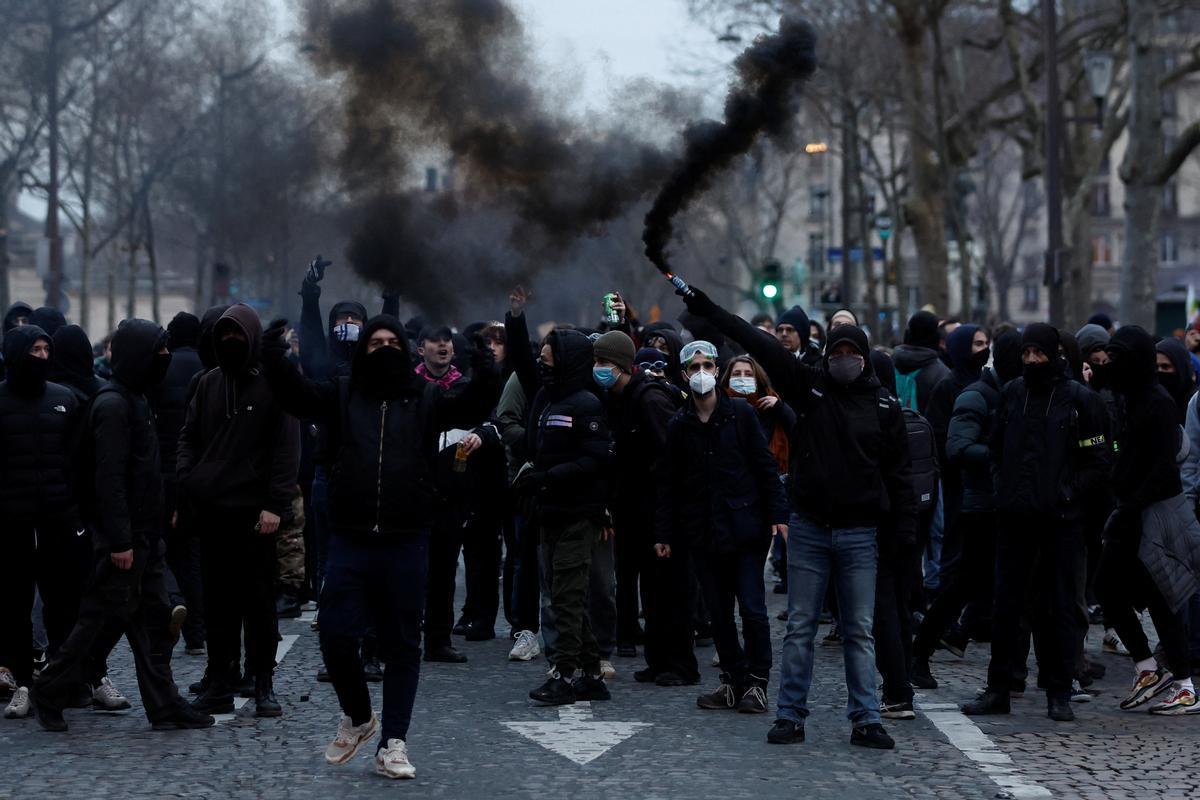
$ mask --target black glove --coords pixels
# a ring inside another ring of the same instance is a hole
[[[323,280],[326,268],[332,265],[331,261],[325,260],[319,253],[309,264],[307,273],[305,278],[305,282],[316,284]]]
[[[287,319],[275,319],[263,334],[261,347],[262,359],[265,365],[278,363],[285,359],[290,350],[290,346],[286,340],[286,332],[288,323]]]
[[[704,292],[693,286],[692,286],[689,294],[677,289],[675,294],[679,295],[690,312],[702,317],[709,317],[716,311],[718,307]]]

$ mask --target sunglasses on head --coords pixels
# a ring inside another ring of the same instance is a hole
[[[666,369],[667,365],[665,361],[659,360],[661,361],[647,362],[641,362],[637,365],[639,369],[653,371],[662,371]]]

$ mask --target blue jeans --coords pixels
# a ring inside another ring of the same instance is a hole
[[[923,586],[928,591],[939,591],[941,584],[941,568],[945,521],[942,490],[939,484],[937,501],[931,521],[928,541],[925,546],[924,561],[924,573]]]
[[[877,562],[876,528],[828,528],[804,516],[792,515],[789,526],[788,551],[788,620],[781,656],[781,673],[777,704],[777,718],[802,724],[809,713],[808,696],[812,678],[814,646],[822,604],[829,581],[833,581],[840,613],[839,624],[844,640],[845,677],[848,693],[847,716],[855,727],[880,723],[879,704],[876,694],[874,641],[872,633]]]
[[[378,620],[379,659],[385,664],[383,687],[382,743],[394,738],[406,740],[419,677],[422,614],[424,610],[429,546],[429,533],[397,535],[370,539],[331,535],[325,577],[320,602],[320,642],[323,656],[343,712],[357,725],[366,722],[371,717],[371,702],[359,653],[359,643],[373,620]]]

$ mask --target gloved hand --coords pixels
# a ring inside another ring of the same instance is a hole
[[[325,260],[319,253],[309,264],[307,273],[305,279],[306,282],[316,284],[323,280],[326,268],[332,265],[331,261]]]
[[[699,316],[708,317],[712,315],[718,307],[704,292],[692,285],[690,293],[686,293],[677,289],[674,293],[681,297],[685,305],[689,311]]]
[[[545,472],[537,471],[527,471],[514,482],[512,489],[520,495],[529,496],[534,496],[538,494],[545,488],[547,481],[547,476]]]
[[[287,355],[290,350],[290,346],[286,340],[286,335],[288,320],[280,318],[273,321],[263,334],[261,346],[261,358],[265,364],[273,364],[281,362]]]

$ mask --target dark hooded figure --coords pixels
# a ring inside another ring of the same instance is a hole
[[[919,311],[910,318],[904,337],[904,343],[897,347],[893,353],[896,374],[897,394],[903,406],[927,415],[934,387],[950,374],[950,370],[940,359],[940,345],[937,317],[928,311]]]
[[[917,506],[912,483],[907,431],[902,408],[874,375],[866,332],[849,323],[831,330],[819,366],[808,365],[742,319],[727,312],[696,288],[683,300],[692,312],[707,318],[758,361],[782,398],[796,411],[798,422],[791,448],[788,590],[789,622],[782,653],[777,719],[767,738],[776,743],[802,742],[812,676],[813,648],[826,587],[833,582],[842,616],[849,701],[848,714],[853,724],[852,744],[879,748],[895,746],[880,724],[880,704],[875,686],[874,603],[878,549],[876,534],[882,525],[900,541],[915,542]]]
[[[38,327],[29,325],[10,329],[3,339],[3,350],[8,369],[6,380],[0,384],[0,516],[4,521],[6,575],[0,586],[5,611],[0,616],[0,663],[10,674],[5,682],[16,682],[16,692],[5,716],[25,717],[30,715],[29,689],[32,685],[31,614],[35,584],[42,594],[50,654],[56,653],[74,625],[89,557],[89,539],[82,534],[74,488],[73,463],[76,455],[80,407],[71,390],[46,380],[52,352],[51,337]]]
[[[234,689],[237,683],[241,633],[244,624],[247,672],[255,681],[256,716],[281,716],[282,710],[274,695],[272,678],[277,631],[275,608],[276,533],[296,497],[300,447],[298,422],[281,409],[260,370],[261,323],[256,312],[245,304],[232,305],[214,325],[212,337],[218,368],[208,371],[200,379],[179,434],[177,469],[179,485],[198,515],[199,529],[203,531],[201,562],[208,658],[208,684],[194,702],[195,709],[209,713],[232,713]]]
[[[30,323],[41,328],[48,334],[53,337],[57,330],[67,324],[64,314],[57,308],[43,306],[37,309],[33,312],[30,318]]]
[[[49,379],[70,389],[81,407],[85,406],[100,389],[105,382],[95,375],[93,368],[92,346],[85,331],[79,325],[63,325],[52,336],[53,345],[49,373]]]
[[[156,731],[213,726],[213,717],[193,711],[181,699],[170,670],[170,654],[173,643],[167,623],[160,528],[162,517],[159,453],[150,408],[144,394],[164,376],[170,360],[163,329],[151,321],[133,319],[122,322],[112,339],[113,380],[94,397],[89,413],[87,450],[94,461],[94,490],[84,508],[94,535],[93,572],[79,610],[79,619],[65,643],[42,671],[33,694],[38,720],[46,730],[66,731],[62,711],[83,679],[97,639],[110,629],[122,629],[132,649],[145,713]]]
[[[921,689],[936,689],[938,684],[930,673],[929,660],[941,642],[945,641],[965,650],[970,638],[986,639],[983,633],[989,628],[995,554],[996,519],[993,482],[988,444],[1003,387],[1021,375],[1021,336],[1011,329],[997,336],[992,347],[992,367],[981,369],[979,379],[962,390],[955,400],[947,431],[942,472],[947,483],[954,474],[962,490],[957,528],[962,532],[960,556],[942,564],[940,591],[927,611],[913,642],[912,684]]]
[[[1155,346],[1149,333],[1137,326],[1124,326],[1115,332],[1106,350],[1110,358],[1112,385],[1121,402],[1115,435],[1117,455],[1111,482],[1117,505],[1104,531],[1104,546],[1095,588],[1104,611],[1106,623],[1115,628],[1138,672],[1130,693],[1120,704],[1122,709],[1138,708],[1165,690],[1164,699],[1150,708],[1151,714],[1194,714],[1197,702],[1192,684],[1185,619],[1187,592],[1178,600],[1167,600],[1167,593],[1186,581],[1194,592],[1195,580],[1186,565],[1170,567],[1187,554],[1170,553],[1170,558],[1158,557],[1159,562],[1168,562],[1168,568],[1151,572],[1143,558],[1149,550],[1141,544],[1149,532],[1143,529],[1146,509],[1157,503],[1178,498],[1183,492],[1176,458],[1181,442],[1175,402],[1157,380]],[[1148,608],[1167,661],[1162,665],[1155,659],[1135,609]]]
[[[200,540],[186,512],[181,508],[178,495],[177,462],[178,441],[192,393],[188,391],[206,369],[198,351],[203,323],[195,315],[180,311],[167,326],[167,346],[172,355],[171,363],[163,380],[147,394],[155,415],[164,488],[164,518],[163,527],[167,562],[175,581],[167,581],[173,606],[184,606],[188,611],[182,631],[186,649],[194,655],[204,651],[204,625],[200,567]],[[211,347],[212,328],[221,315],[214,312],[208,316],[207,335]]]
[[[379,729],[362,669],[358,646],[371,617],[377,622],[381,657],[384,662],[382,741],[376,753],[376,768],[392,777],[413,777],[415,771],[408,761],[405,744],[417,687],[430,532],[434,516],[433,483],[439,432],[487,415],[499,393],[498,378],[481,352],[463,392],[448,396],[439,386],[416,377],[405,329],[395,317],[380,315],[366,324],[352,359],[350,375],[318,382],[301,374],[288,360],[283,322],[272,327],[264,338],[263,362],[272,391],[289,412],[327,427],[331,469],[329,557],[322,596],[320,635],[324,659],[345,717],[324,756],[330,764],[345,764]]]
[[[682,337],[668,323],[656,323],[651,325],[643,335],[643,346],[659,350],[666,356],[666,379],[685,395],[688,390],[686,382],[682,380],[679,359],[683,346]],[[769,333],[759,332],[769,337]]]
[[[33,312],[33,308],[27,303],[20,301],[16,301],[6,311],[3,320],[3,332],[5,333],[17,327],[31,324]]]
[[[1180,424],[1185,422],[1189,402],[1196,389],[1196,385],[1191,357],[1183,343],[1176,338],[1170,337],[1158,342],[1156,346],[1156,360],[1158,381],[1167,391],[1176,404],[1178,412],[1177,417]]]
[[[1031,587],[1037,587],[1030,613],[1039,666],[1039,683],[1047,693],[1047,716],[1057,721],[1071,721],[1070,691],[1084,630],[1077,615],[1086,572],[1083,521],[1087,498],[1106,480],[1110,444],[1106,432],[1106,415],[1096,395],[1068,376],[1058,330],[1042,322],[1028,325],[1022,337],[1023,377],[1005,386],[990,443],[1001,532],[997,538],[996,580],[992,645],[987,691],[962,709],[966,714],[1009,714],[1014,669],[1021,658],[1017,655],[1021,621],[1030,602]]]

